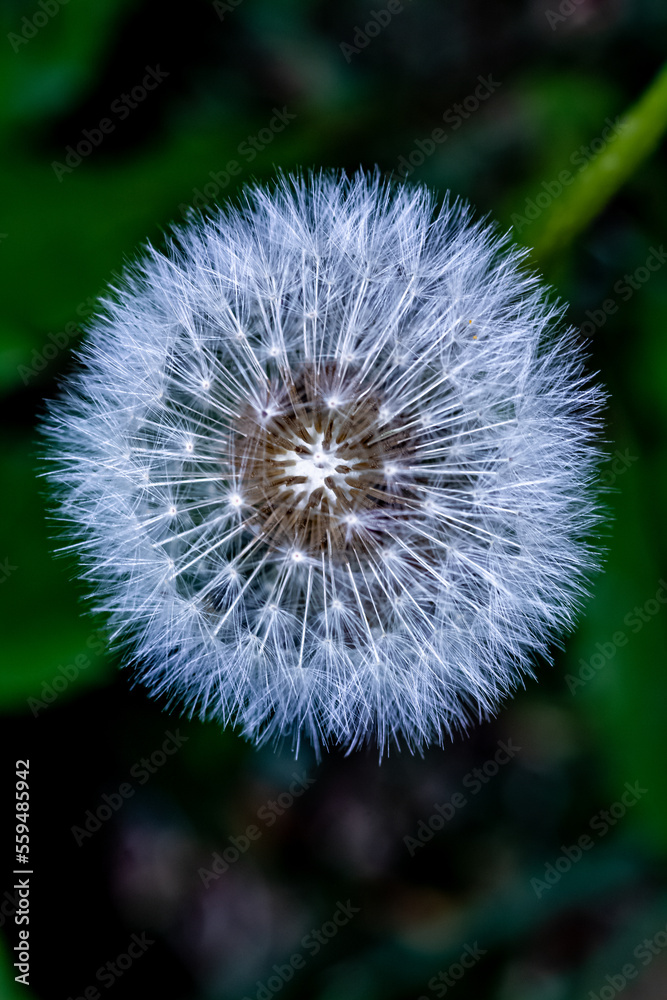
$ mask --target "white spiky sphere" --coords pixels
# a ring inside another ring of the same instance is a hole
[[[115,635],[129,642],[138,675],[154,693],[164,693],[203,716],[237,723],[255,740],[286,734],[350,748],[372,737],[383,750],[393,740],[418,748],[493,712],[560,632],[570,627],[596,556],[585,538],[598,519],[594,487],[598,453],[595,438],[602,395],[584,374],[580,350],[539,280],[520,268],[523,253],[455,201],[437,211],[425,188],[384,184],[377,175],[284,177],[271,189],[249,187],[243,203],[177,229],[165,256],[152,248],[109,295],[80,352],[81,365],[45,422],[62,516],[71,524],[97,607],[108,614]]]

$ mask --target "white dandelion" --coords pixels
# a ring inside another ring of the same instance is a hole
[[[493,713],[574,620],[597,556],[588,539],[599,518],[596,496],[597,432],[602,395],[586,375],[577,341],[538,279],[521,268],[523,253],[483,222],[472,222],[467,206],[447,200],[438,212],[426,189],[385,183],[361,174],[282,178],[273,189],[249,187],[242,204],[177,229],[164,256],[153,248],[113,289],[80,352],[80,366],[45,421],[62,517],[70,524],[97,610],[107,613],[114,638],[125,641],[138,677],[153,691],[201,716],[235,724],[257,741],[290,734],[296,747],[304,735],[316,746],[402,743],[418,749]]]

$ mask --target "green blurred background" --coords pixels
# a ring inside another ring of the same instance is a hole
[[[662,0],[515,2],[420,0],[386,3],[241,0],[165,5],[153,0],[4,0],[1,19],[0,383],[3,411],[0,542],[2,761],[11,836],[14,760],[31,758],[31,986],[16,985],[9,955],[14,942],[11,841],[2,855],[0,991],[3,997],[158,996],[176,1000],[286,997],[340,1000],[464,997],[518,1000],[667,996],[666,630],[665,522],[667,430],[667,158],[661,146],[575,241],[547,253],[539,234],[559,213],[558,186],[569,187],[616,141],[610,127],[650,84],[666,54],[667,10]],[[56,560],[37,463],[36,427],[44,398],[53,395],[99,294],[148,238],[160,245],[169,223],[236,194],[243,183],[297,167],[373,167],[464,196],[539,253],[533,260],[563,299],[609,392],[608,557],[577,631],[496,719],[421,759],[395,753],[379,767],[373,750],[315,759],[249,746],[236,733],[184,718],[136,690],[95,631],[104,625],[88,616],[73,561]],[[499,740],[519,748],[508,763],[495,762]],[[315,781],[296,797],[293,773]]]

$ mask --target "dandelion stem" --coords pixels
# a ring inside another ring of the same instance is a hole
[[[536,257],[544,258],[564,249],[580,234],[603,209],[621,187],[656,148],[662,135],[667,129],[667,63],[665,63],[643,95],[622,117],[623,127],[616,139],[591,160],[586,169],[576,174],[574,181],[549,207],[538,220],[533,241],[533,252]]]

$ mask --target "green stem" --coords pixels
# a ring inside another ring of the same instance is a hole
[[[602,210],[622,185],[654,150],[667,126],[667,62],[638,101],[621,119],[622,130],[576,177],[572,185],[564,189],[562,195],[555,200],[539,221],[533,244],[535,256],[543,258],[567,246]]]

